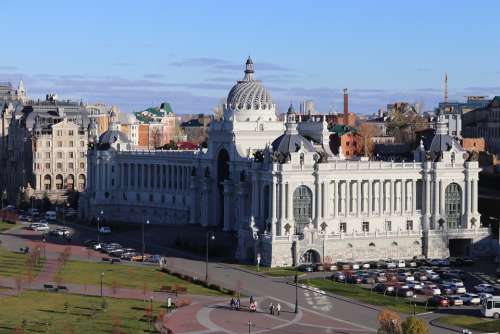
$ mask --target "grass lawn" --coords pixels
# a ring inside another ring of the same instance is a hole
[[[96,262],[74,261],[67,261],[61,272],[62,282],[92,285],[96,285],[100,284],[100,274],[104,272],[103,285],[110,286],[115,282],[121,287],[128,288],[143,289],[146,282],[148,289],[158,290],[162,286],[172,286],[177,285],[186,287],[189,294],[206,295],[224,295],[217,291],[206,288],[196,284],[190,283],[175,276],[160,271],[158,267],[130,265],[125,263],[117,264],[113,264]]]
[[[500,320],[496,320],[477,317],[471,316],[466,316],[454,315],[452,316],[445,316],[437,319],[438,322],[463,328],[465,328],[482,332],[500,332]]]
[[[327,292],[352,298],[361,302],[390,309],[397,312],[407,313],[409,314],[413,313],[414,306],[412,301],[399,297],[397,299],[393,296],[385,296],[377,292],[371,292],[370,290],[351,284],[347,284],[331,281],[333,280],[315,279],[311,279],[303,282],[304,283],[316,287]],[[425,305],[420,305],[417,303],[416,309],[417,313],[426,312]]]
[[[141,301],[121,299],[106,298],[107,306],[105,312],[101,307],[101,298],[88,296],[43,292],[27,291],[18,296],[2,298],[0,305],[0,334],[14,333],[14,328],[22,325],[24,319],[25,329],[22,333],[48,333],[52,334],[67,333],[77,334],[82,333],[111,333],[114,325],[120,328],[120,333],[140,333],[148,331],[148,322],[146,317],[145,304]],[[157,315],[161,305],[153,302],[153,314]]]
[[[11,223],[3,221],[0,221],[0,232],[3,232],[12,228],[16,226],[16,224]]]
[[[26,263],[29,258],[29,255],[11,252],[5,249],[0,247],[0,276],[7,276],[11,277],[21,275],[26,275],[29,267]],[[33,267],[33,274],[37,275],[36,274],[43,267],[44,259],[40,258],[38,266],[36,263]]]
[[[240,265],[240,267],[250,270],[255,272],[259,272],[265,275],[275,277],[280,277],[293,276],[295,273],[295,269],[292,267],[277,267],[273,268],[267,267],[261,267],[260,266],[259,271],[257,271],[257,266],[255,265]]]

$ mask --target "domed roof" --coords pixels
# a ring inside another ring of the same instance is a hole
[[[253,63],[250,57],[246,61],[245,75],[243,80],[238,81],[237,84],[233,86],[228,95],[227,100],[227,105],[229,109],[248,110],[271,109],[273,104],[271,96],[267,89],[263,86],[261,82],[253,79]]]
[[[99,137],[99,144],[113,144],[118,141],[125,143],[128,143],[129,141],[127,137],[123,132],[116,130],[109,130],[105,132]]]
[[[286,153],[290,153],[297,152],[302,146],[305,151],[310,152],[314,152],[316,151],[314,147],[311,142],[299,134],[293,134],[285,133],[279,137],[274,140],[272,144],[273,150],[278,152],[288,154]]]

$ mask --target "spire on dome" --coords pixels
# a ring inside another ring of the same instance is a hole
[[[21,79],[18,86],[18,92],[25,92],[25,89],[24,84],[22,79]]]
[[[246,62],[246,67],[245,72],[244,70],[245,75],[243,79],[245,81],[253,81],[253,74],[254,72],[252,59],[249,56]]]
[[[288,115],[293,114],[295,115],[294,109],[292,104],[290,104],[290,105],[287,112]]]

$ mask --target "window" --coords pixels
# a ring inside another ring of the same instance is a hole
[[[62,130],[57,130],[56,135],[58,136],[62,136]]]
[[[85,145],[84,141],[80,141],[80,147],[84,147]]]
[[[47,141],[46,143],[46,147],[50,147],[51,146],[50,141]]]
[[[45,152],[45,157],[46,159],[50,159],[51,155],[50,157],[50,152]]]
[[[165,196],[163,193],[161,196],[161,202],[164,203],[165,203]]]
[[[84,158],[85,156],[85,152],[80,152],[79,156],[80,154],[80,158]]]
[[[69,169],[73,169],[74,167],[74,165],[71,161],[69,164],[68,162],[68,167]]]
[[[149,194],[149,201],[152,202],[153,202],[154,198],[153,194]]]
[[[369,222],[364,221],[363,223],[362,221],[362,231],[365,232],[369,232]]]
[[[67,153],[69,154],[69,158],[72,159],[74,158],[74,153],[72,152]]]
[[[346,143],[347,148],[350,144],[350,142],[348,140]]]
[[[74,135],[74,131],[73,130],[69,130],[68,133],[69,136],[73,136]]]
[[[176,200],[175,196],[172,196],[172,204],[175,204]]]
[[[62,147],[62,141],[58,141],[57,143],[57,147]]]
[[[392,230],[392,222],[390,221],[385,221],[385,229],[387,232],[391,232]]]
[[[63,156],[62,152],[57,152],[57,158],[61,159]]]
[[[306,186],[302,185],[295,189],[293,196],[293,217],[295,221],[295,234],[302,234],[304,227],[309,224],[312,217],[312,191]]]
[[[46,169],[50,169],[50,163],[45,163],[45,167]]]
[[[136,195],[136,199],[139,203],[141,201],[141,197],[139,193],[137,193]]]
[[[74,142],[73,141],[69,141],[69,147],[74,147]]]
[[[413,222],[412,220],[408,220],[406,223],[406,229],[409,231],[413,230]]]
[[[340,225],[339,229],[341,233],[346,233],[347,231],[347,226],[346,222],[341,222]]]
[[[115,184],[115,179],[111,179],[111,186],[114,186]]]
[[[62,169],[62,163],[58,162],[56,166],[57,169]]]
[[[82,169],[86,168],[85,167],[85,164],[82,162],[79,163],[79,168]]]
[[[448,226],[450,228],[457,228],[461,227],[461,200],[462,194],[460,186],[456,183],[451,183],[446,187],[445,194],[445,209]]]
[[[40,165],[38,162],[36,165],[36,169],[39,170],[40,169]]]

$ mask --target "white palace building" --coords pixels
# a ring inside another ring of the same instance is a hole
[[[328,262],[391,259],[409,259],[415,257],[441,258],[453,255],[486,255],[495,251],[487,228],[481,227],[478,209],[478,162],[468,157],[463,148],[448,135],[445,120],[437,119],[435,136],[428,150],[421,145],[414,153],[414,162],[390,162],[346,159],[331,152],[326,119],[321,115],[300,118],[290,106],[284,121],[277,120],[276,107],[268,91],[254,76],[253,62],[248,58],[244,76],[229,92],[222,119],[212,121],[208,135],[208,147],[193,151],[136,150],[120,130],[116,119],[112,119],[111,129],[101,135],[88,155],[88,186],[81,199],[81,214],[88,219],[97,217],[102,209],[106,220],[140,222],[147,216],[154,224],[190,224],[215,227],[234,233],[238,241],[234,256],[241,261],[253,261],[258,253],[262,264],[270,266],[294,265],[306,262]]]

